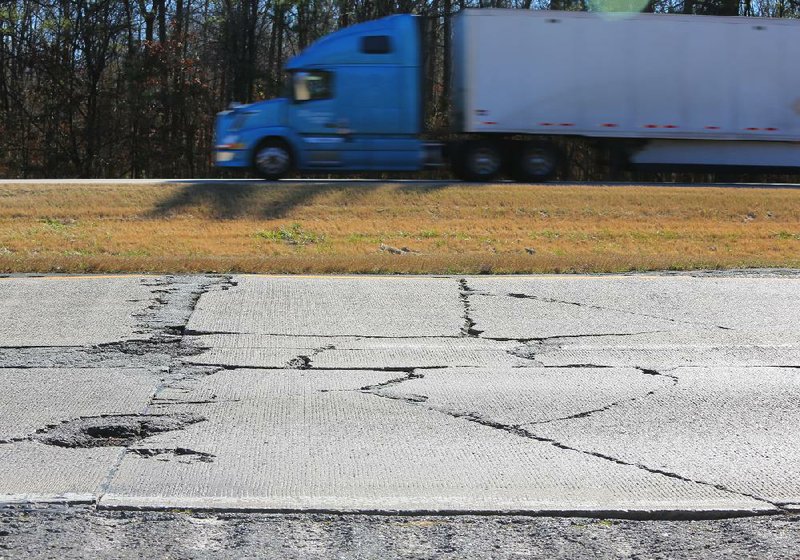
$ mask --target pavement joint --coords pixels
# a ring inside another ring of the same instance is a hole
[[[459,292],[459,297],[464,309],[463,315],[464,323],[461,329],[461,333],[462,337],[479,337],[484,331],[475,329],[476,323],[472,317],[472,311],[469,298],[473,291],[469,286],[466,278],[462,278],[458,280],[460,289]]]
[[[694,321],[688,321],[661,315],[643,313],[624,309],[615,308],[580,302],[557,299],[530,294],[512,292],[505,295],[508,297],[519,299],[530,299],[542,302],[568,305],[604,311],[609,311],[641,317],[662,320],[679,324],[691,325],[708,327],[726,330],[735,330],[730,327]],[[664,331],[654,331],[658,333]],[[650,333],[640,333],[644,335]]]
[[[143,327],[161,333],[160,338],[171,335],[178,340],[169,354],[169,360],[166,366],[166,374],[155,388],[140,416],[153,416],[149,412],[151,408],[159,405],[159,395],[174,383],[186,378],[173,372],[174,366],[181,365],[180,358],[205,350],[201,347],[188,347],[182,344],[188,322],[196,308],[202,295],[215,288],[226,290],[238,284],[229,276],[207,277],[191,277],[186,281],[178,281],[173,275],[156,279],[148,284],[149,279],[142,282],[149,287],[157,287],[156,294],[166,293],[176,297],[164,298],[164,303],[148,310],[153,313],[143,313],[138,316],[144,321]],[[96,508],[111,486],[126,456],[133,452],[132,441],[126,444],[109,470],[97,493],[95,506]],[[170,307],[178,308],[162,316],[159,312],[170,311]],[[160,296],[156,295],[155,300],[162,300]],[[186,414],[176,416],[190,418]]]

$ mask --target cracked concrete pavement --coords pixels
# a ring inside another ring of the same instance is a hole
[[[800,274],[637,275],[600,277],[323,277],[209,276],[0,278],[0,502],[7,504],[89,504],[95,511],[186,508],[224,511],[563,515],[648,519],[732,517],[771,514],[782,517],[800,509],[800,459],[796,434],[800,432]]]

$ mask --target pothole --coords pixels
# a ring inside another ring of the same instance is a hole
[[[127,446],[159,433],[183,429],[190,425],[203,421],[204,417],[189,413],[179,413],[180,414],[162,415],[144,414],[138,415],[115,415],[92,417],[84,417],[47,428],[35,434],[32,439],[48,445],[72,448],[86,448],[116,446]]]

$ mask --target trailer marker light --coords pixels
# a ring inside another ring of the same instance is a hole
[[[538,124],[541,126],[546,126],[544,127],[550,126],[554,126],[554,123],[546,122],[542,122]]]
[[[777,131],[780,129],[773,127],[769,127],[764,129],[764,130],[769,131]]]
[[[618,126],[618,124],[612,123],[602,123],[601,126],[604,127],[613,128]]]
[[[481,124],[488,125],[495,125],[498,123],[494,121],[483,121],[483,123]]]
[[[648,124],[643,127],[646,128],[651,129],[658,128],[658,125],[652,124]]]
[[[668,125],[664,125],[663,129],[664,128],[669,129],[674,129],[679,127],[676,125],[670,124]]]
[[[718,130],[721,128],[718,126],[705,126],[704,128],[708,130]]]
[[[575,124],[573,123],[561,123],[560,126],[567,127],[575,126]]]

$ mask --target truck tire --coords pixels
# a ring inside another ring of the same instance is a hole
[[[513,173],[515,180],[522,182],[542,182],[551,179],[555,174],[558,168],[559,162],[559,155],[557,150],[552,144],[536,142],[527,142],[521,145],[516,155]]]
[[[503,155],[497,143],[486,140],[465,142],[456,156],[454,168],[456,175],[463,180],[475,182],[483,182],[490,181],[495,178],[501,173],[504,164]]]
[[[293,169],[294,163],[294,159],[290,148],[287,143],[279,139],[273,139],[263,140],[253,152],[253,159],[252,164],[255,171],[263,178],[270,181],[274,181],[284,177]]]

